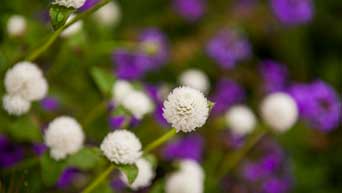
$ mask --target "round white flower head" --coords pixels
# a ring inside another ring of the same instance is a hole
[[[188,86],[198,90],[204,93],[207,93],[209,89],[210,84],[207,75],[203,72],[199,70],[195,69],[191,69],[187,70],[180,75],[179,81],[181,84],[182,85]]]
[[[24,34],[25,33],[27,24],[26,25],[26,20],[23,16],[19,15],[13,15],[8,19],[7,26],[7,31],[10,36],[20,36]]]
[[[231,107],[225,115],[226,124],[228,125],[234,134],[239,135],[244,135],[251,132],[254,128],[256,124],[256,119],[254,114],[247,106],[241,105],[237,105],[232,107]]]
[[[134,91],[134,89],[132,85],[127,81],[123,80],[119,80],[114,83],[112,90],[113,101],[117,104],[121,104],[121,103],[127,96],[130,92]]]
[[[294,125],[297,120],[298,116],[298,111],[297,106],[293,98],[287,94],[285,93],[275,93],[270,95],[265,98],[261,105],[261,113],[263,118],[265,122],[275,130],[281,132],[283,132],[289,129]]]
[[[73,118],[66,116],[60,116],[62,117],[55,118],[49,125],[45,133],[45,143],[50,149],[50,156],[56,160],[64,159],[68,155],[74,154],[82,148],[84,142],[85,136],[81,127],[79,123]]]
[[[110,161],[115,163],[118,164],[132,164],[136,162],[140,157],[142,154],[141,149],[142,147],[140,141],[135,135],[135,134],[129,131],[125,130],[116,130],[116,131],[109,133],[104,139],[100,147],[104,154]]]
[[[108,26],[116,25],[119,22],[121,15],[120,9],[116,1],[113,1],[104,6],[94,13],[94,16],[97,21],[102,24]]]
[[[133,91],[129,93],[128,94],[124,99],[123,98],[122,104],[124,108],[125,108],[133,114],[133,116],[137,118],[138,119],[142,119],[144,115],[153,111],[153,104],[149,97],[144,93],[140,91]]]
[[[208,117],[209,113],[208,101],[203,94],[199,91],[195,89],[188,87],[178,87],[172,91],[164,102],[163,115],[166,120],[178,131],[189,132],[194,131],[195,129],[204,125]]]
[[[47,81],[45,79],[41,71],[37,66],[32,63],[24,61],[25,62],[20,62],[6,72],[5,79],[5,87],[7,92],[11,95],[19,95],[24,99],[30,101],[39,100],[45,97],[47,93],[48,87]]]
[[[182,172],[184,172],[194,176],[194,178],[198,178],[202,180],[204,179],[204,171],[200,164],[198,164],[198,162],[188,159],[184,159],[186,160],[181,160],[179,163],[181,173]]]
[[[3,106],[4,108],[9,114],[18,116],[24,114],[28,112],[31,106],[31,103],[28,101],[17,95],[12,95],[14,96],[9,95],[5,95],[3,98]]]
[[[55,1],[51,4],[56,4],[62,6],[70,8],[74,8],[77,9],[83,6],[86,0],[53,0]]]
[[[81,21],[77,21],[77,22],[73,24],[67,28],[61,33],[61,37],[67,38],[72,36],[76,34],[80,31],[81,31],[83,24],[83,22]],[[67,20],[67,23],[71,21],[74,17],[76,17],[75,13],[74,15],[73,13],[72,16],[71,14]]]
[[[150,162],[143,158],[141,158],[135,162],[138,169],[138,175],[132,184],[129,184],[128,181],[126,174],[122,173],[121,174],[121,178],[125,183],[127,185],[132,189],[135,190],[146,187],[150,185],[155,175],[155,173],[153,167]]]

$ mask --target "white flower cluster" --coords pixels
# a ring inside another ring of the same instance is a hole
[[[64,159],[68,155],[74,154],[82,148],[84,142],[85,136],[81,127],[79,123],[73,118],[65,116],[61,116],[53,120],[49,125],[45,133],[45,143],[50,149],[50,156],[56,160]]]
[[[51,4],[56,4],[62,6],[70,8],[73,8],[77,9],[83,6],[86,1],[87,0],[53,0],[55,1]]]
[[[237,135],[244,135],[250,133],[255,128],[256,124],[256,119],[254,114],[247,106],[241,105],[237,105],[230,108],[225,115],[226,124],[228,125],[233,133]]]
[[[35,64],[29,62],[20,62],[6,72],[4,83],[7,94],[3,98],[3,106],[6,111],[10,114],[16,115],[20,115],[25,113],[29,111],[32,101],[40,100],[46,96],[48,88],[48,84],[41,71]]]
[[[209,89],[210,85],[209,80],[206,74],[203,72],[197,69],[191,69],[184,71],[180,76],[179,81],[181,85],[187,86],[198,90],[204,93],[207,93]]]
[[[116,1],[112,1],[107,4],[94,13],[94,17],[96,20],[98,22],[106,26],[113,26],[117,24],[120,21],[121,15],[120,9],[118,4]]]
[[[115,131],[110,133],[105,137],[100,146],[100,147],[104,154],[110,161],[115,163],[118,164],[133,164],[139,159],[142,154],[141,150],[142,146],[139,139],[135,136],[135,134],[129,131],[125,130],[117,130]]]
[[[199,91],[195,89],[188,87],[178,87],[173,90],[169,95],[164,103],[163,114],[164,118],[178,131],[189,132],[194,131],[195,129],[204,125],[208,117],[209,113],[208,101],[203,94]]]
[[[261,113],[264,120],[270,127],[276,131],[281,132],[283,132],[289,129],[294,125],[298,118],[298,111],[296,103],[293,98],[289,95],[285,93],[274,93],[266,97],[262,103],[261,108]]]
[[[77,22],[73,24],[67,28],[61,33],[61,37],[66,38],[68,38],[76,34],[81,31],[81,30],[83,26],[83,22],[81,21],[77,21]],[[71,14],[68,18],[66,23],[70,22],[72,19],[76,17],[76,15],[75,14]]]
[[[138,174],[136,178],[132,184],[130,184],[128,183],[128,179],[125,173],[121,173],[121,178],[125,183],[127,185],[132,189],[135,190],[149,186],[152,182],[153,179],[155,175],[155,172],[153,167],[151,163],[147,160],[143,158],[139,158],[135,163],[138,169]]]
[[[204,172],[202,168],[197,162],[190,160],[184,160],[180,162],[180,170],[172,174],[167,178],[165,190],[166,190],[166,193],[202,193],[204,188]]]
[[[26,25],[26,20],[23,16],[19,15],[14,15],[10,17],[7,22],[7,31],[9,35],[14,37],[21,36],[25,33],[27,24]]]
[[[144,115],[149,113],[153,111],[154,106],[151,100],[144,92],[136,90],[133,87],[129,82],[122,80],[118,80],[113,86],[112,93],[113,97],[113,101],[118,105],[122,105],[125,109],[132,113],[134,117],[138,119],[142,119]]]

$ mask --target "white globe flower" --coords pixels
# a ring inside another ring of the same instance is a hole
[[[198,179],[204,180],[204,171],[200,164],[197,162],[193,160],[187,159],[183,160],[182,159],[179,163],[181,173],[182,172],[189,173],[187,174],[192,175],[196,178],[200,178]]]
[[[142,119],[144,115],[153,111],[153,104],[149,97],[144,93],[139,91],[133,91],[129,93],[128,94],[123,100],[122,103],[123,107],[127,109],[129,111],[138,119]]]
[[[136,162],[140,157],[142,154],[141,149],[142,147],[140,141],[135,135],[135,134],[129,131],[125,130],[116,130],[116,131],[109,133],[104,139],[100,147],[104,154],[110,161],[115,163],[118,164],[132,164]]]
[[[135,162],[138,169],[138,175],[132,184],[129,184],[128,181],[126,174],[122,173],[121,174],[121,178],[125,183],[127,185],[132,189],[135,190],[146,187],[150,185],[155,175],[155,173],[153,167],[150,162],[143,158],[141,158]]]
[[[47,82],[43,76],[41,70],[37,66],[32,63],[23,61],[25,62],[20,62],[6,72],[5,79],[5,87],[7,92],[11,95],[19,95],[24,99],[30,101],[39,100],[45,97],[47,93],[48,87]]]
[[[94,16],[97,21],[102,24],[107,26],[111,26],[115,25],[119,22],[121,15],[120,9],[116,1],[112,1],[104,6],[94,13]]]
[[[134,89],[132,85],[127,81],[123,80],[119,80],[114,83],[112,90],[113,101],[117,104],[121,104],[123,100],[124,99],[125,99],[130,92],[134,91]]]
[[[189,69],[181,74],[179,80],[180,84],[186,86],[191,87],[200,91],[204,93],[207,93],[209,89],[210,84],[207,75],[203,72],[199,70],[195,69]]]
[[[263,118],[265,122],[275,130],[280,132],[284,132],[290,128],[294,125],[298,118],[298,111],[297,106],[293,98],[289,95],[285,93],[275,93],[270,95],[265,98],[261,105],[261,113]]]
[[[45,143],[50,149],[50,156],[56,160],[64,159],[68,155],[74,154],[80,150],[83,146],[84,140],[85,140],[85,136],[81,127],[79,123],[73,118],[66,116],[62,116],[53,120],[49,125],[45,133]]]
[[[61,33],[61,37],[66,38],[68,38],[76,34],[81,31],[81,30],[83,26],[83,22],[81,21],[77,21],[77,22],[73,24],[67,28]],[[77,15],[73,14],[68,17],[70,18],[68,18],[66,23],[70,22],[74,17],[77,17],[75,16]]]
[[[3,98],[3,107],[9,114],[18,116],[24,114],[28,112],[31,106],[31,103],[28,101],[17,95],[12,95],[14,96],[9,95],[5,95]]]
[[[195,129],[204,125],[208,117],[209,113],[208,101],[203,94],[199,91],[195,89],[188,87],[178,87],[172,91],[164,102],[163,115],[166,120],[178,131],[189,132],[194,131]]]
[[[7,31],[10,36],[20,36],[24,34],[26,30],[27,24],[26,20],[23,16],[19,15],[14,15],[10,17],[7,22]]]
[[[251,132],[255,127],[256,123],[256,119],[254,114],[247,106],[241,105],[237,105],[232,107],[231,107],[225,115],[226,124],[228,125],[234,134],[239,135],[244,135]]]
[[[62,6],[70,8],[74,8],[77,9],[83,6],[86,0],[53,0],[55,1],[51,4],[56,4]]]

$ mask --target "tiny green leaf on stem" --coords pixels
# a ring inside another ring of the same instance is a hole
[[[55,5],[51,5],[49,12],[51,23],[54,30],[56,30],[64,25],[69,17],[75,10],[76,9],[70,8],[69,8],[62,6],[54,4]]]
[[[131,184],[133,183],[138,175],[138,169],[136,165],[134,164],[130,165],[119,165],[117,166],[121,172],[123,172],[126,176],[128,180],[128,183]]]

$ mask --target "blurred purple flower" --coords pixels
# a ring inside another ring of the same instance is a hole
[[[328,132],[337,128],[339,123],[340,115],[340,100],[335,90],[331,86],[326,83],[322,81],[316,81],[309,84],[296,84],[291,87],[289,92],[293,96],[296,101],[299,108],[300,114],[312,127],[320,130],[326,132]]]
[[[167,122],[163,116],[163,102],[159,94],[159,92],[158,87],[157,87],[153,85],[148,85],[144,87],[146,88],[145,89],[155,104],[154,118],[163,126],[167,126],[168,124]]]
[[[274,172],[275,171],[281,166],[281,162],[283,158],[282,155],[277,152],[272,152],[262,158],[260,162],[260,164],[263,170],[270,172]]]
[[[229,69],[233,68],[237,63],[249,57],[251,53],[251,47],[247,39],[241,36],[237,31],[225,29],[217,33],[209,42],[206,49],[207,54],[213,59],[220,65],[224,68]]]
[[[111,185],[113,189],[119,192],[121,192],[125,189],[126,185],[119,177],[115,177],[111,182]]]
[[[207,4],[206,0],[173,0],[173,7],[176,12],[187,21],[192,22],[196,21],[199,19],[203,16],[206,9]]]
[[[86,0],[86,1],[82,7],[78,9],[80,10],[78,11],[84,11],[91,8],[92,7],[100,1],[98,0]]]
[[[305,23],[309,22],[312,19],[313,15],[313,4],[311,0],[271,0],[271,6],[276,17],[283,23],[289,25],[293,25]]]
[[[43,154],[47,149],[47,146],[43,143],[37,143],[33,144],[33,147],[32,147],[35,154],[37,154],[39,156]]]
[[[211,99],[215,104],[215,105],[212,110],[213,114],[216,115],[224,113],[230,106],[237,103],[242,102],[245,96],[245,93],[242,87],[232,80],[226,79],[221,79],[217,84],[216,88],[212,96],[211,95]]]
[[[64,189],[65,188],[69,186],[73,183],[74,178],[79,174],[79,170],[77,168],[69,167],[70,168],[66,168],[60,176],[56,184],[58,188]]]
[[[266,92],[274,92],[283,91],[286,89],[288,77],[288,73],[287,68],[283,65],[277,62],[270,60],[265,60],[267,61],[263,61],[260,67],[261,74],[264,82],[264,85]]]
[[[248,181],[251,182],[255,182],[259,180],[266,175],[266,174],[262,167],[257,163],[250,162],[243,165],[242,174],[243,178]]]
[[[40,102],[41,107],[46,111],[54,111],[58,109],[59,107],[59,101],[55,98],[51,97],[47,97],[43,99]]]
[[[268,193],[285,193],[287,192],[289,188],[287,187],[289,186],[287,181],[288,180],[284,179],[271,178],[264,182],[264,183],[262,187],[263,191],[263,192]]]
[[[203,149],[203,143],[204,143],[203,139],[200,135],[192,134],[194,135],[189,135],[178,139],[168,143],[164,148],[163,150],[163,154],[164,158],[168,160],[177,159],[190,159],[198,161],[200,161],[202,157]]]
[[[22,148],[18,145],[14,143],[13,143],[6,137],[2,135],[0,135],[0,168],[10,167],[11,166],[22,160],[24,157],[24,152]]]
[[[122,127],[125,122],[126,119],[125,116],[113,116],[109,117],[109,120],[108,120],[110,128],[114,130],[114,129],[118,129]]]

